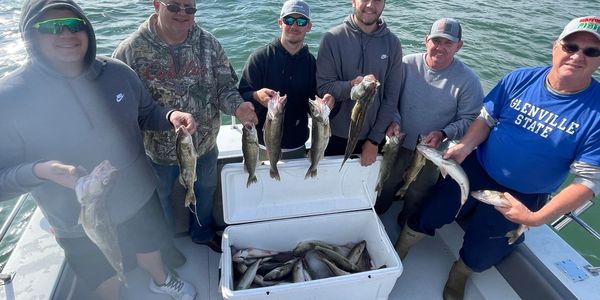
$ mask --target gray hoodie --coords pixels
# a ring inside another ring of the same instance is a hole
[[[102,160],[108,159],[118,170],[116,182],[108,197],[108,205],[113,223],[119,224],[131,217],[151,198],[156,186],[152,168],[145,156],[140,128],[167,130],[172,128],[166,118],[167,109],[156,105],[135,73],[125,64],[109,58],[95,57],[96,44],[92,27],[88,26],[89,47],[85,57],[85,71],[76,77],[67,77],[53,69],[39,54],[35,42],[31,37],[32,26],[46,10],[57,8],[66,8],[72,10],[89,24],[88,20],[79,6],[72,1],[32,0],[24,2],[20,28],[29,56],[25,65],[0,80],[0,183],[0,200],[6,200],[31,191],[39,206],[59,237],[76,237],[85,235],[78,221],[80,207],[73,190],[39,178],[33,172],[33,165],[39,161],[58,160],[64,163],[83,167],[90,172]]]
[[[402,79],[402,51],[400,41],[387,27],[386,23],[379,19],[379,29],[372,33],[365,33],[354,23],[352,16],[348,16],[342,24],[335,27],[325,34],[321,42],[317,58],[317,93],[322,96],[328,92],[336,98],[336,106],[332,114],[331,126],[332,134],[344,138],[348,138],[351,111],[355,103],[350,98],[351,87],[349,81],[360,75],[364,76],[372,73],[381,84],[373,102],[369,108],[368,114],[363,128],[358,139],[369,139],[379,142],[383,140],[387,128],[396,114]]]

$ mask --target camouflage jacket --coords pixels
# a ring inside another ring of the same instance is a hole
[[[112,56],[126,62],[140,77],[153,97],[160,105],[191,113],[197,124],[197,131],[193,136],[198,155],[203,155],[215,146],[220,124],[220,111],[231,116],[243,101],[236,88],[237,76],[230,64],[223,48],[214,36],[196,24],[191,29],[186,40],[181,45],[169,46],[158,37],[154,28],[158,16],[154,14],[140,26],[138,30],[121,43],[114,52]],[[147,154],[156,164],[171,165],[177,163],[175,147],[176,136],[174,132],[144,131],[144,142]]]

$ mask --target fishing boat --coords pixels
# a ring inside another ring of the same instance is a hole
[[[509,256],[496,266],[484,272],[473,274],[467,283],[465,299],[600,299],[600,267],[593,266],[555,232],[573,220],[589,233],[590,239],[600,239],[600,235],[577,216],[590,206],[591,202],[576,211],[562,217],[552,224],[533,228],[527,232],[525,241]],[[89,291],[85,289],[65,262],[63,252],[54,239],[49,225],[40,210],[36,209],[0,276],[0,299],[93,299]],[[401,263],[402,272],[387,299],[441,299],[443,287],[452,263],[457,259],[464,232],[460,224],[456,222],[439,229],[434,237],[426,237],[414,247]],[[220,275],[222,264],[221,254],[215,253],[207,247],[192,243],[187,235],[183,234],[175,239],[175,244],[187,257],[186,264],[175,270],[179,275],[195,285],[198,293],[195,299],[224,299]],[[232,125],[222,125],[218,139],[220,168],[225,164],[241,162],[241,128],[234,121]],[[128,287],[121,290],[122,299],[171,299],[167,296],[152,293],[148,288],[149,276],[138,268],[127,273]],[[401,203],[396,202],[389,211],[379,217],[390,240],[394,243],[401,229],[396,222],[396,216],[401,208]],[[266,292],[263,299],[284,299]],[[23,195],[18,202],[22,204],[29,195]],[[0,236],[4,234],[8,225],[4,224]],[[316,294],[312,299],[326,299]],[[15,216],[12,212],[7,223]],[[14,211],[19,210],[16,204]]]

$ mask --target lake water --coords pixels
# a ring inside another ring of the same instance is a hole
[[[404,54],[423,52],[423,39],[434,20],[443,17],[453,17],[459,19],[463,26],[464,46],[457,55],[479,75],[485,92],[489,91],[502,76],[517,67],[545,65],[550,64],[552,43],[570,19],[591,14],[599,15],[600,0],[551,1],[547,0],[529,1],[466,1],[388,1],[383,16],[391,30],[401,39]],[[196,19],[201,26],[213,33],[222,44],[236,71],[240,74],[246,59],[251,52],[278,36],[279,30],[276,21],[283,1],[277,0],[198,0]],[[123,1],[119,0],[93,1],[78,1],[88,15],[95,29],[98,43],[98,54],[109,55],[120,41],[132,32],[153,12],[152,1],[148,0]],[[0,0],[0,77],[15,69],[24,62],[26,56],[18,29],[20,10],[22,1]],[[307,41],[312,53],[316,54],[321,36],[330,28],[338,24],[352,12],[351,0],[309,1],[313,14],[313,29],[307,36]],[[595,241],[578,227],[571,224],[561,231],[561,235],[572,244],[594,265],[600,265],[600,241]],[[8,240],[0,244],[0,265],[4,261],[12,243],[24,226],[23,220],[9,232]],[[594,207],[584,214],[583,219],[600,231],[600,208]],[[15,201],[0,203],[0,222],[5,219]],[[19,218],[25,219],[31,212],[34,206],[29,203]],[[595,78],[600,78],[600,72],[596,72]]]

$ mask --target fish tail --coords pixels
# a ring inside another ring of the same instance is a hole
[[[247,182],[247,189],[252,183],[256,183],[257,182],[257,178],[256,175],[251,175],[251,176],[249,175]]]
[[[311,166],[307,171],[306,176],[305,174],[305,179],[312,178],[316,177],[317,175],[317,169],[312,167],[312,164]]]
[[[508,232],[506,232],[508,233],[504,236],[510,239],[508,239],[508,244],[511,245],[522,235],[518,232],[518,229],[516,229]]]
[[[195,193],[193,187],[189,188],[188,189],[185,199],[185,207],[189,207],[190,204],[196,204],[196,198]]]
[[[280,176],[277,168],[276,165],[271,165],[270,172],[270,177],[275,179],[279,181],[280,181]]]

